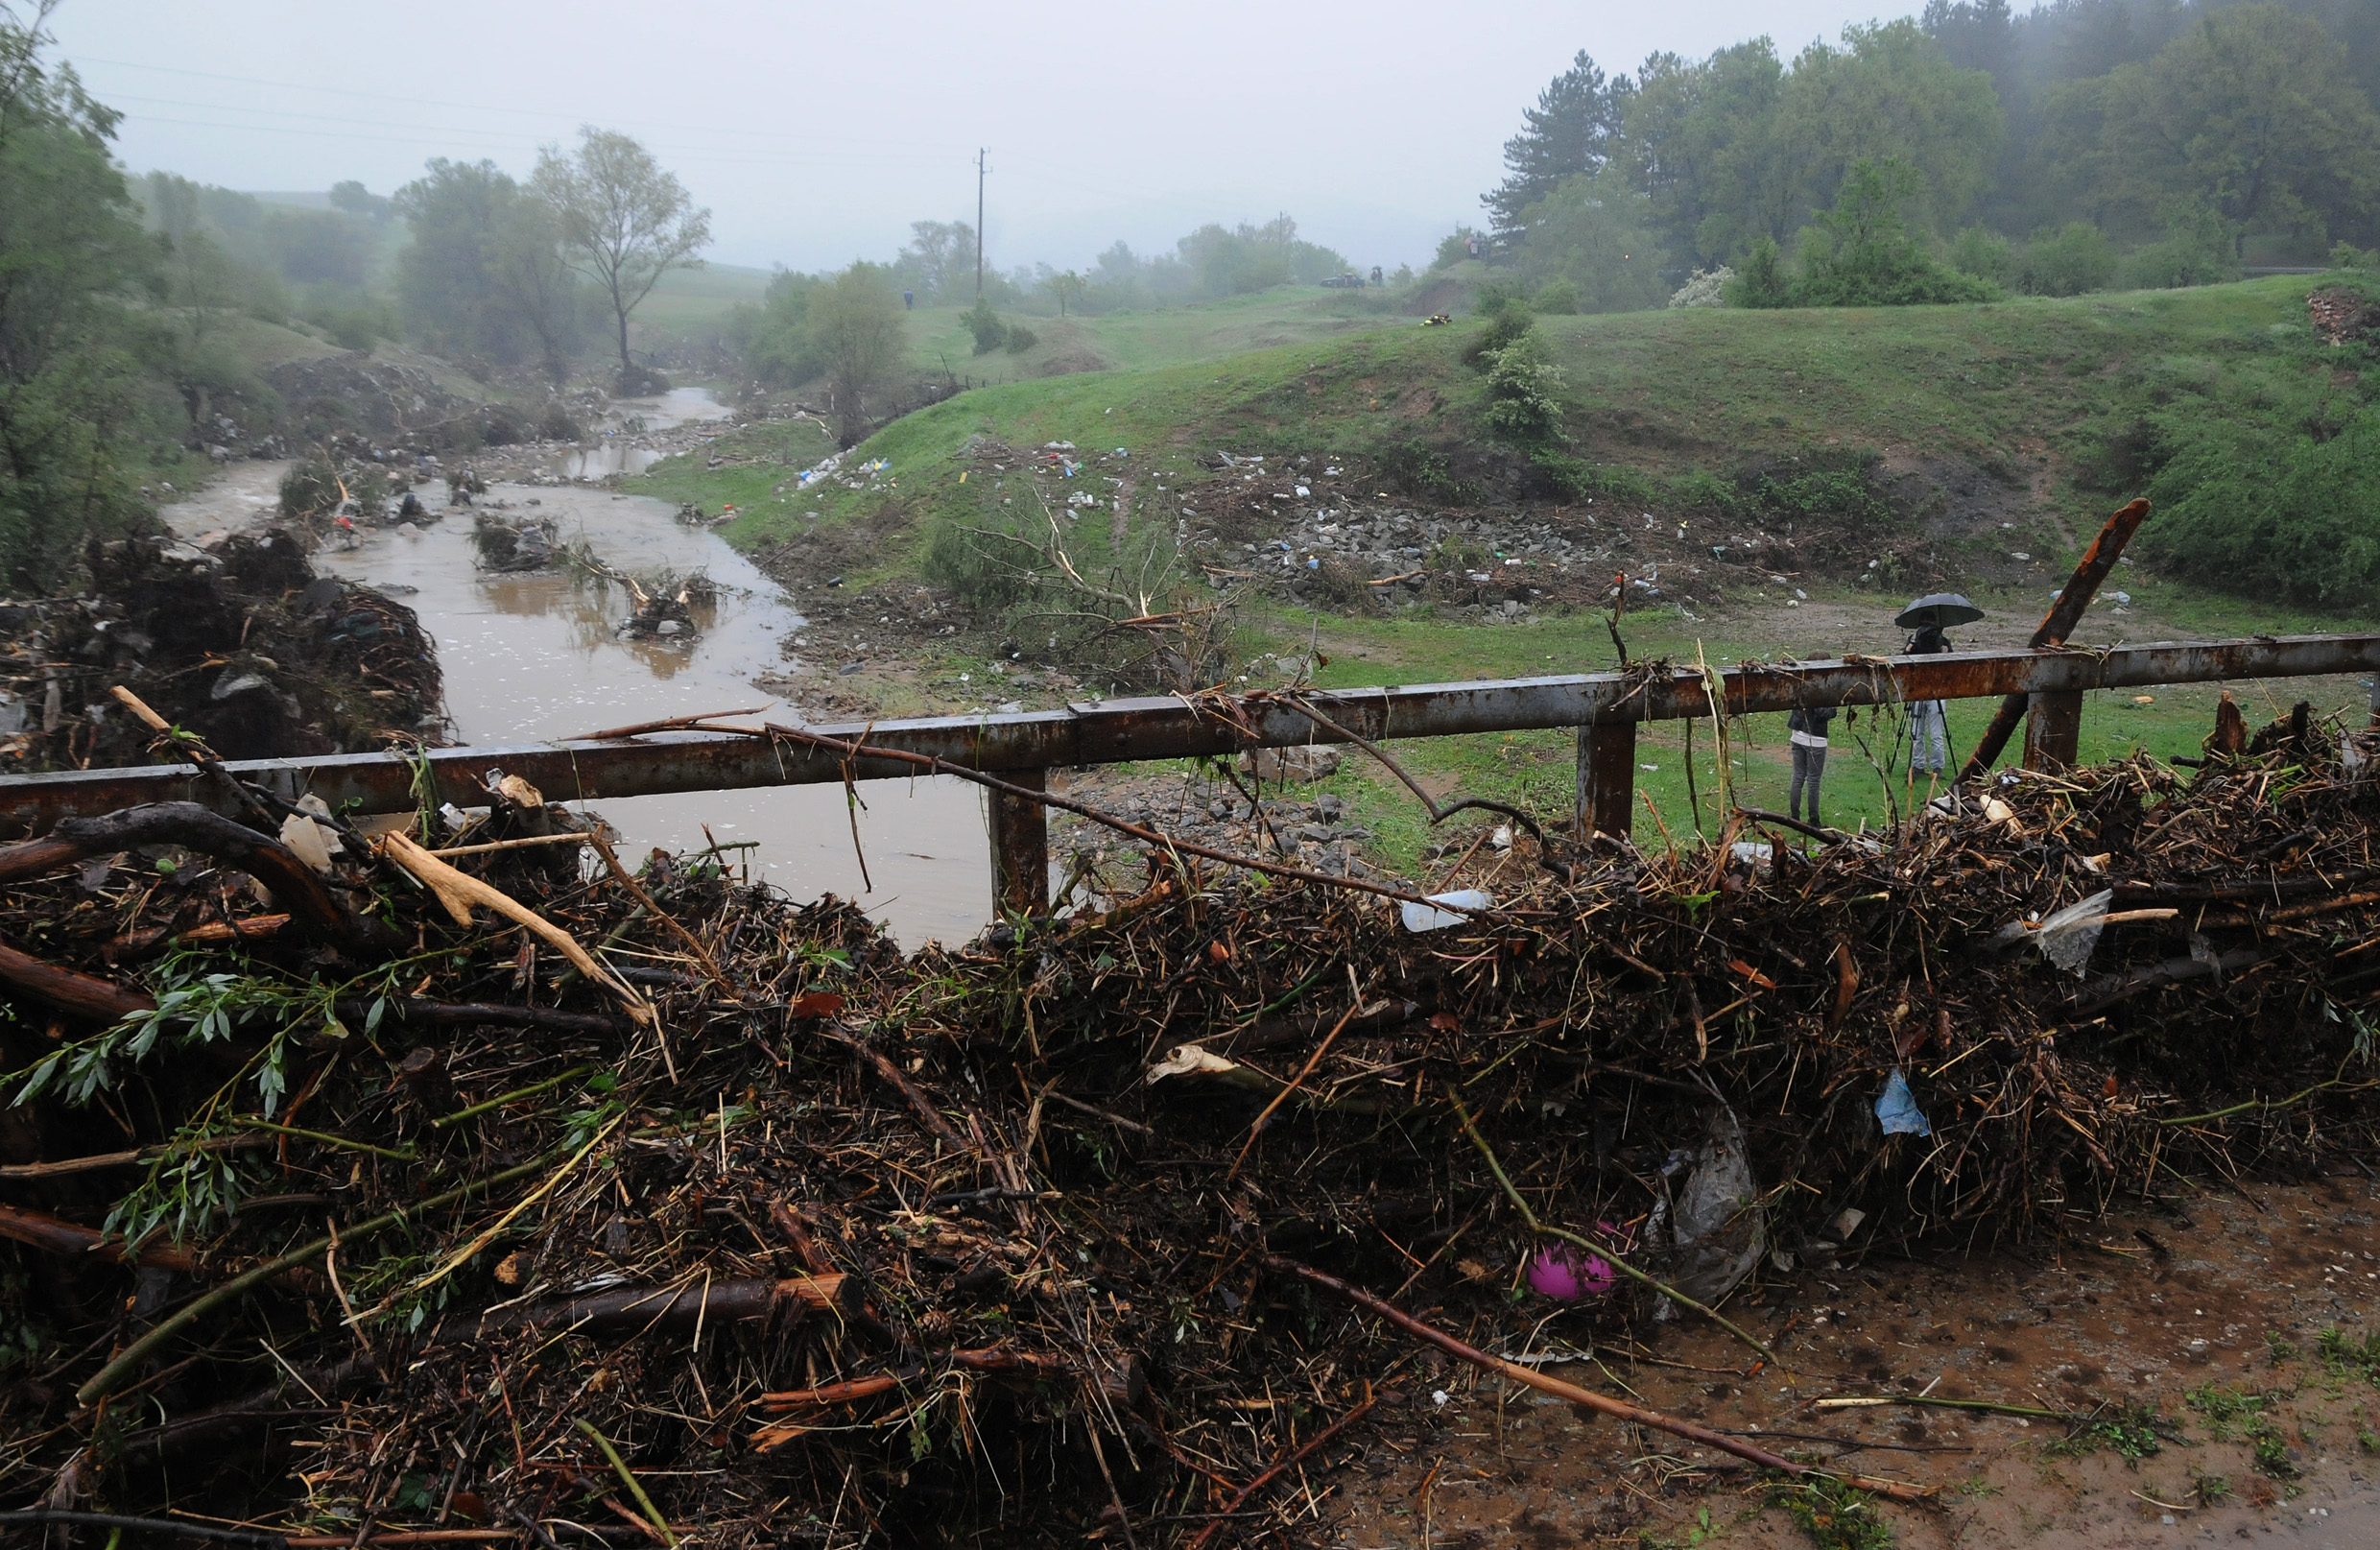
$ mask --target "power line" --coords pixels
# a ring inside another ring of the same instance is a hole
[[[281,82],[87,56],[81,56],[82,62],[291,91],[306,91],[341,97],[403,103],[425,107],[568,122],[581,116],[561,109],[525,109],[480,103],[466,103],[307,83]],[[785,131],[743,130],[722,125],[696,126],[637,120],[647,128],[695,133],[713,132],[774,140],[782,138]],[[821,145],[898,145],[925,150],[931,142],[881,140],[850,141],[825,139],[803,131],[804,140]]]

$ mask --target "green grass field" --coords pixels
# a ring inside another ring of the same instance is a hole
[[[1646,476],[1655,504],[1696,471],[1730,479],[1746,466],[1840,447],[1904,466],[1958,465],[1997,483],[2028,514],[2019,533],[1944,539],[1946,564],[1974,571],[1961,585],[2003,621],[2030,623],[2117,494],[2094,485],[2111,431],[2181,397],[2211,415],[2268,418],[2293,378],[2334,370],[2314,344],[2303,307],[2308,278],[2278,277],[2197,290],[1933,308],[1756,313],[1713,310],[1538,320],[1539,334],[1566,375],[1566,427],[1572,455]],[[915,573],[936,522],[993,523],[1012,514],[993,481],[961,482],[963,448],[978,434],[1022,447],[1061,440],[1093,454],[1125,447],[1130,475],[1162,497],[1138,501],[1130,545],[1167,541],[1175,500],[1211,476],[1196,461],[1217,450],[1357,458],[1412,441],[1449,450],[1487,449],[1482,381],[1461,359],[1471,330],[1346,317],[1288,291],[1211,308],[1083,321],[1082,338],[1145,366],[1008,382],[969,393],[889,425],[857,451],[892,465],[865,491],[828,484],[793,497],[774,493],[798,457],[790,447],[770,465],[702,471],[679,461],[654,469],[652,489],[672,499],[732,500],[749,513],[726,532],[739,546],[761,547],[807,527],[901,509],[910,541],[884,548],[864,582]],[[1614,656],[1599,616],[1556,613],[1523,625],[1485,627],[1458,615],[1316,616],[1271,603],[1250,608],[1240,635],[1245,654],[1297,653],[1319,636],[1324,686],[1451,680],[1609,668]],[[1892,649],[1892,600],[1843,576],[1806,582],[1813,606],[1870,624],[1812,635],[1814,614],[1738,595],[1693,622],[1676,611],[1631,616],[1627,630],[1638,656],[1711,661]],[[2092,616],[2097,638],[2155,639],[2369,627],[2354,613],[2313,614],[2161,580],[2145,565],[2122,573],[2136,601],[2123,617]],[[1478,795],[1521,795],[1541,812],[1566,809],[1573,775],[1570,737],[1549,732],[1434,742],[1412,751],[1413,766]],[[2216,687],[2092,697],[2083,723],[2085,757],[2190,754],[2211,725]],[[1718,775],[1707,725],[1695,729],[1695,793],[1687,791],[1685,727],[1671,723],[1645,737],[1637,836],[1682,835],[1714,827]],[[1868,719],[1837,726],[1826,817],[1844,826],[1887,822],[1912,796],[1904,777],[1880,775],[1896,735]],[[1741,800],[1782,809],[1787,764],[1781,717],[1760,719],[1733,756]],[[944,656],[917,664],[915,703],[887,704],[892,714],[967,699],[957,676],[985,666],[957,639]],[[2356,683],[2237,687],[2251,724],[2274,717],[2301,693],[2325,709],[2363,703]],[[1411,857],[1422,842],[1416,805],[1386,788],[1366,798],[1392,856]],[[1953,706],[1953,751],[1969,747],[1990,705]],[[957,315],[918,314],[922,339],[951,341]],[[1998,552],[2020,541],[2035,556],[2030,574],[2014,580]],[[1083,524],[1084,560],[1106,563],[1105,524]],[[1311,329],[1294,344],[1239,349],[1271,328]],[[1354,793],[1383,780],[1355,763],[1335,779]]]
[[[737,304],[759,304],[774,272],[769,270],[712,262],[692,270],[674,270],[664,274],[633,317],[633,327],[650,334],[687,335],[719,326]]]

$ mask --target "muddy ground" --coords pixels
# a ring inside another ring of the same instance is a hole
[[[2175,1194],[2098,1222],[2075,1222],[2066,1242],[1967,1253],[1951,1245],[1925,1258],[1859,1253],[1856,1234],[1838,1268],[1764,1272],[1727,1309],[1795,1368],[1747,1378],[1748,1352],[1710,1325],[1678,1328],[1654,1349],[1606,1349],[1543,1368],[1573,1382],[1870,1474],[1940,1485],[1936,1505],[1873,1509],[1911,1550],[2074,1550],[2267,1540],[2347,1550],[2380,1543],[2380,1364],[2324,1359],[2321,1331],[2380,1335],[2380,1186],[2356,1174],[2304,1183]],[[1335,1540],[1347,1546],[1807,1545],[1813,1539],[1731,1461],[1579,1413],[1539,1394],[1424,1359],[1389,1390],[1388,1416],[1346,1471],[1308,1482],[1320,1516],[1342,1514]],[[2055,1421],[1904,1405],[1819,1411],[1822,1396],[1923,1395],[2055,1410],[2153,1413],[2153,1428],[2080,1436]],[[1530,1328],[1548,1304],[1534,1297],[1513,1310],[1511,1353],[1573,1351],[1560,1315]]]

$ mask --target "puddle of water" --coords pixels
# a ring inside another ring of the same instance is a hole
[[[802,621],[763,574],[713,534],[678,526],[665,503],[595,489],[494,486],[490,493],[519,513],[555,516],[565,540],[583,537],[610,562],[631,574],[704,569],[722,589],[718,602],[696,615],[701,632],[690,640],[636,640],[615,633],[630,610],[625,593],[559,574],[497,575],[477,571],[468,513],[457,513],[414,534],[369,529],[352,549],[325,548],[315,557],[319,570],[388,587],[416,610],[438,643],[449,705],[463,740],[480,745],[564,738],[637,722],[756,705],[770,698],[752,686],[753,676],[783,667],[778,642]],[[817,786],[622,799],[599,804],[639,855],[649,846],[687,851],[717,842],[759,841],[751,870],[798,898],[830,892],[858,900],[912,948],[934,937],[952,943],[971,937],[987,919],[991,880],[983,808],[975,787],[939,778],[864,784],[861,832],[873,890],[864,887],[840,788]],[[283,464],[241,464],[193,502],[164,512],[172,530],[188,536],[268,517]],[[719,408],[702,390],[678,390],[653,408],[665,412]]]
[[[659,396],[616,400],[612,407],[612,415],[621,425],[636,419],[648,430],[664,430],[683,423],[723,418],[732,412],[707,389],[700,387],[675,388]]]
[[[572,452],[556,460],[550,470],[560,477],[574,480],[599,481],[612,475],[643,473],[665,455],[661,451],[631,444],[626,440],[607,435],[594,445]]]

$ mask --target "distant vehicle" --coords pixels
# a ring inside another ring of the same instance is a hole
[[[1362,274],[1352,272],[1344,272],[1326,277],[1320,282],[1324,288],[1354,289],[1364,288],[1367,282]]]

